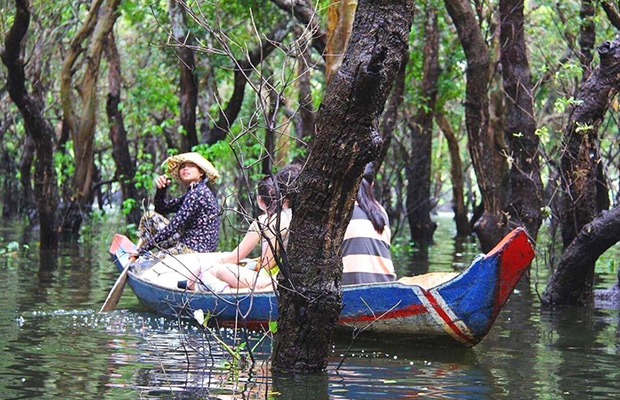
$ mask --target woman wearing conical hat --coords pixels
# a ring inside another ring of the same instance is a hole
[[[155,179],[157,190],[154,198],[155,212],[147,212],[140,222],[138,233],[140,240],[138,249],[141,256],[148,251],[159,255],[176,254],[195,252],[212,252],[216,249],[218,241],[220,220],[219,215],[219,207],[215,196],[209,184],[215,181],[220,175],[211,163],[198,153],[190,152],[169,157],[164,163],[167,169],[167,175],[162,175]],[[167,190],[171,183],[169,176],[183,186],[187,187],[187,192],[176,198],[167,199]],[[163,216],[174,212],[169,221]]]

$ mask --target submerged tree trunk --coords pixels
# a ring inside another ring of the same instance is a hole
[[[564,150],[561,160],[562,189],[563,189],[561,222],[562,238],[564,248],[568,247],[579,231],[597,215],[597,165],[601,162],[598,150],[598,129],[613,99],[617,94],[620,83],[620,34],[612,41],[603,43],[598,49],[600,60],[600,64],[583,84],[577,97],[578,103],[571,112],[563,138]]]
[[[539,139],[536,133],[536,124],[534,117],[531,77],[525,44],[524,27],[523,0],[500,0],[501,24],[500,28],[502,76],[507,110],[505,131],[506,139],[510,146],[512,161],[510,172],[511,189],[507,209],[511,226],[524,226],[535,242],[542,219],[541,212],[542,204],[542,186],[538,153]]]
[[[7,85],[10,96],[22,115],[26,129],[27,134],[32,136],[35,142],[36,156],[34,178],[35,183],[34,192],[38,208],[40,224],[40,250],[46,253],[50,252],[56,254],[58,242],[58,228],[56,211],[58,206],[58,197],[56,175],[54,167],[53,146],[54,131],[49,121],[44,118],[43,113],[44,105],[36,101],[36,97],[27,92],[23,61],[21,49],[22,41],[28,29],[30,21],[30,2],[26,0],[15,0],[16,12],[14,20],[5,40],[5,48],[1,55],[2,61],[6,65],[8,73]]]
[[[432,244],[433,234],[437,225],[431,218],[431,213],[433,206],[430,193],[433,123],[437,93],[437,85],[439,74],[439,32],[437,26],[437,15],[433,5],[427,5],[425,29],[425,42],[423,58],[423,75],[421,87],[421,92],[424,99],[413,122],[409,125],[411,144],[411,155],[410,160],[406,167],[406,172],[408,183],[406,204],[407,214],[412,240],[418,244],[421,252],[426,253],[428,246]]]
[[[593,299],[594,269],[597,259],[609,248],[620,241],[620,205],[611,210],[604,211],[590,223],[584,226],[580,231],[577,236],[564,251],[560,260],[558,267],[553,274],[542,298],[544,305],[590,305]]]
[[[340,281],[342,274],[341,246],[345,230],[352,210],[360,176],[366,163],[374,158],[382,143],[377,130],[377,122],[402,59],[406,54],[413,9],[413,1],[375,0],[362,0],[359,5],[351,39],[343,64],[328,86],[316,123],[316,133],[308,153],[308,160],[300,179],[300,187],[305,188],[298,196],[290,228],[289,265],[283,265],[280,283],[278,330],[274,339],[272,364],[274,371],[291,371],[308,372],[324,370],[331,348],[333,328],[341,309]]]
[[[101,58],[106,39],[118,16],[117,9],[121,0],[107,0],[99,16],[99,6],[95,7],[99,0],[95,0],[81,29],[72,43],[71,51],[63,64],[61,84],[61,96],[63,111],[63,129],[69,129],[73,140],[73,147],[75,158],[74,192],[67,210],[63,218],[63,231],[73,234],[78,234],[84,215],[89,213],[93,200],[93,187],[95,174],[94,157],[94,134],[96,123],[97,85]],[[73,102],[71,98],[72,68],[79,54],[83,51],[81,44],[92,30],[92,37],[86,53],[86,66],[79,90],[81,101],[81,110],[75,113],[79,116],[74,116]]]
[[[8,120],[8,115],[4,112],[0,119],[0,175],[2,178],[1,198],[2,218],[9,218],[17,214],[20,210],[20,202],[19,197],[23,196],[25,191],[18,189],[16,174],[16,166],[13,153],[5,146],[5,134],[9,129],[11,125]],[[29,187],[29,196],[32,200],[31,204],[34,209],[34,198],[31,184]],[[26,135],[26,140],[30,140],[32,144],[31,154],[34,154],[34,144],[30,135]],[[24,149],[21,156],[27,151]]]
[[[116,167],[116,178],[121,186],[122,198],[124,202],[133,202],[130,210],[126,215],[126,219],[128,223],[137,225],[139,223],[141,212],[139,201],[140,196],[133,180],[135,175],[135,167],[129,152],[127,137],[127,133],[124,126],[123,115],[119,107],[121,100],[121,78],[120,59],[116,45],[114,33],[112,30],[108,37],[106,45],[105,52],[108,63],[108,81],[109,91],[106,104],[106,110],[110,127],[109,136],[112,143],[112,154]]]
[[[487,252],[503,237],[506,230],[503,212],[505,208],[509,182],[507,164],[505,159],[506,149],[503,138],[503,132],[494,132],[489,123],[489,103],[488,88],[490,79],[489,64],[490,60],[488,48],[469,0],[444,0],[447,10],[456,28],[467,59],[465,111],[469,150],[480,190],[484,209],[482,215],[474,224],[474,229],[479,239],[482,251]]]
[[[194,50],[190,47],[193,42],[193,37],[186,27],[186,21],[185,0],[169,0],[169,12],[172,29],[172,40],[174,41],[172,45],[179,60],[180,76],[180,94],[179,99],[180,121],[184,131],[181,135],[181,152],[186,152],[191,151],[192,147],[197,145],[198,141],[196,125],[196,114],[198,91],[198,81],[194,74],[195,70],[195,61]]]
[[[34,223],[38,223],[38,214],[36,205],[36,201],[32,184],[32,176],[31,172],[34,161],[35,161],[36,145],[35,141],[31,135],[27,135],[22,150],[19,166],[21,189],[19,197],[19,212],[23,215],[27,215],[30,221]]]
[[[455,216],[454,216],[457,232],[457,236],[468,236],[472,234],[471,226],[468,220],[467,211],[465,204],[464,197],[463,168],[459,149],[458,140],[447,118],[442,114],[437,114],[436,119],[437,123],[444,134],[447,140],[451,164],[451,175],[453,204],[452,206]]]

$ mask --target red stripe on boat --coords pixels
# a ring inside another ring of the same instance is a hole
[[[337,321],[340,323],[369,322],[377,320],[384,320],[396,318],[401,318],[423,313],[427,311],[425,307],[421,304],[415,304],[400,309],[396,309],[385,314],[365,315],[356,316],[356,317],[341,318]]]
[[[437,313],[442,319],[450,328],[457,335],[462,338],[465,342],[470,343],[473,345],[477,344],[476,340],[463,332],[454,322],[446,312],[444,311],[430,291],[423,291],[424,295],[429,302]]]

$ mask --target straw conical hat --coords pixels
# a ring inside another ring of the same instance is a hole
[[[203,171],[210,182],[215,181],[220,175],[211,162],[210,162],[197,152],[189,152],[172,156],[167,158],[162,165],[167,168],[167,174],[174,178],[177,182],[181,182],[179,176],[179,169],[182,164],[186,162],[190,162],[198,166]]]

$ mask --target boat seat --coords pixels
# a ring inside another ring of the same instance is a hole
[[[456,277],[460,273],[454,272],[434,272],[421,275],[400,278],[398,281],[406,285],[416,285],[428,290],[429,289],[440,285]]]

